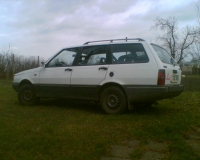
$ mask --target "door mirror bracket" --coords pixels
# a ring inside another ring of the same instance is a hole
[[[44,62],[41,62],[42,67],[44,67],[45,69],[46,66]]]

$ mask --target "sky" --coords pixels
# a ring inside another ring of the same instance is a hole
[[[152,30],[151,27],[157,17],[166,18],[173,17],[177,18],[180,29],[188,25],[196,25],[197,17],[197,6],[198,0],[0,0],[0,52],[7,49],[10,46],[15,54],[27,56],[39,56],[47,60],[50,57],[63,48],[80,45],[87,41],[120,38],[141,38],[150,42],[154,42],[159,31]]]

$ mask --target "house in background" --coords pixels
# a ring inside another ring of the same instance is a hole
[[[193,68],[192,70],[193,67],[189,65],[185,65],[183,66],[182,67],[182,74],[192,74],[192,72]]]
[[[191,62],[189,62],[182,66],[182,74],[200,74],[200,60],[194,60]]]

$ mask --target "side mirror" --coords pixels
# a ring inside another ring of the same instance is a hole
[[[41,62],[42,67],[44,67],[45,69],[46,66],[44,62]]]

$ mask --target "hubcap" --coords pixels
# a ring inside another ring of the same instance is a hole
[[[24,100],[29,101],[31,101],[33,96],[32,92],[30,90],[26,90],[23,95]]]
[[[109,107],[113,109],[117,108],[120,104],[120,100],[118,96],[115,94],[109,94],[107,98],[107,103]]]

